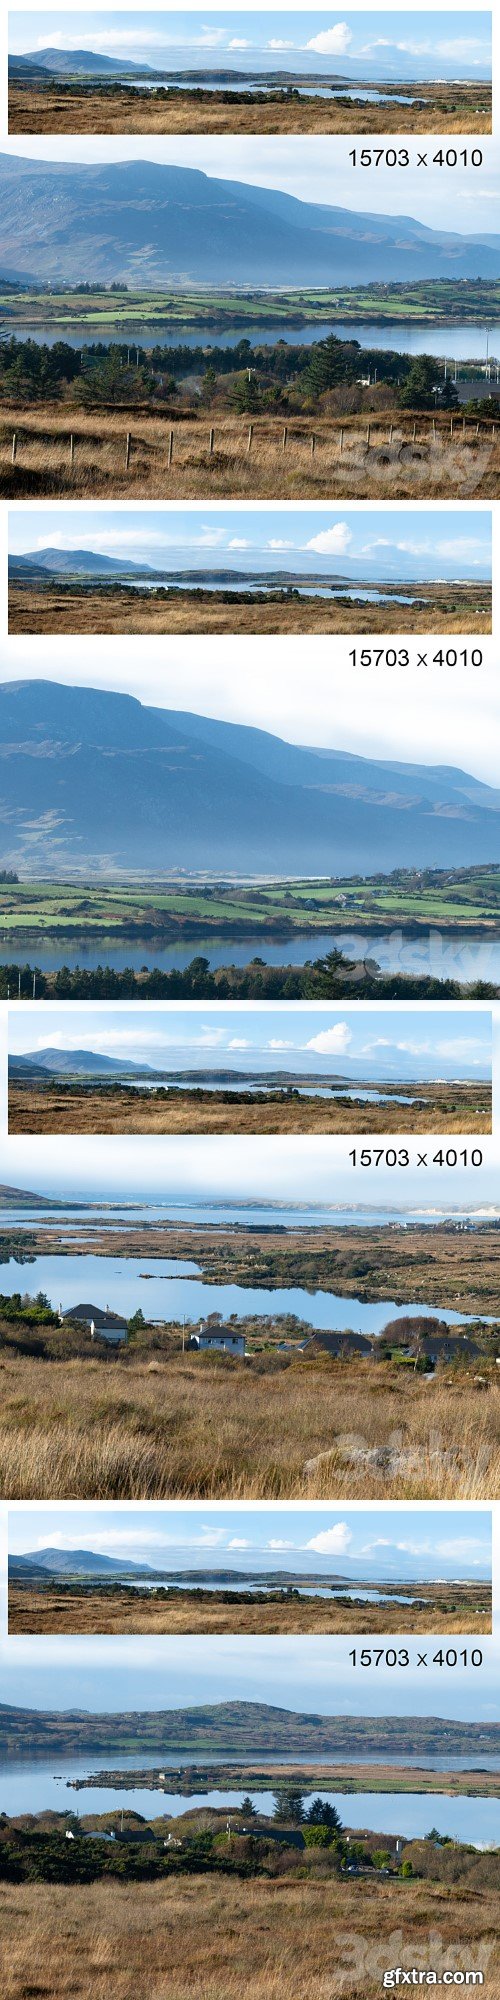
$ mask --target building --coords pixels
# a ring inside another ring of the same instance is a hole
[[[115,1345],[128,1341],[128,1324],[121,1316],[87,1302],[77,1304],[71,1308],[59,1311],[61,1322],[69,1321],[83,1324],[89,1329],[92,1339],[98,1338],[103,1339],[109,1344]]]
[[[246,1352],[245,1335],[232,1326],[224,1323],[220,1315],[212,1314],[205,1320],[201,1320],[198,1327],[191,1336],[188,1348],[200,1351],[222,1351],[238,1358],[244,1358]]]
[[[467,1360],[475,1359],[480,1355],[481,1351],[477,1343],[468,1336],[450,1333],[451,1334],[431,1334],[420,1337],[409,1348],[409,1352],[414,1354],[416,1359],[424,1359],[430,1367],[450,1363],[463,1357]]]
[[[335,1359],[349,1359],[355,1356],[362,1358],[371,1358],[373,1352],[371,1343],[366,1337],[352,1332],[332,1331],[318,1331],[313,1334],[307,1344],[300,1351],[310,1358],[315,1351],[322,1350]]]

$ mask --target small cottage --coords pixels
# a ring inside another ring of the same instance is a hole
[[[107,1343],[115,1345],[128,1341],[128,1324],[121,1316],[87,1302],[77,1304],[73,1307],[60,1312],[61,1322],[70,1321],[85,1325],[89,1329],[92,1339],[104,1339]]]
[[[318,1331],[313,1334],[302,1351],[309,1359],[316,1350],[322,1350],[335,1359],[368,1358],[372,1356],[372,1344],[366,1337],[352,1332],[332,1331]]]
[[[232,1326],[224,1323],[219,1315],[211,1315],[208,1319],[200,1321],[198,1328],[192,1334],[189,1344],[190,1349],[194,1349],[211,1352],[222,1351],[238,1358],[244,1358],[246,1352],[245,1335]]]

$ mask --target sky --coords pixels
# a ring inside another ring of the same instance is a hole
[[[280,10],[266,13],[230,10],[225,13],[89,12],[77,8],[69,11],[12,12],[9,17],[9,51],[22,54],[44,48],[85,49],[116,58],[182,68],[231,66],[239,70],[291,68],[306,74],[323,73],[357,78],[414,79],[471,77],[475,81],[491,75],[491,14],[469,10],[451,17],[445,12],[400,10],[388,13]]]
[[[11,554],[36,553],[44,548],[85,549],[110,557],[174,569],[185,567],[206,570],[218,565],[242,570],[287,568],[329,576],[337,574],[354,580],[444,579],[473,578],[478,581],[491,578],[491,512],[486,509],[419,511],[386,509],[324,508],[304,509],[288,504],[282,507],[180,508],[176,506],[144,509],[79,507],[11,508],[9,515],[9,545]]]
[[[18,1508],[9,1510],[9,1553],[35,1553],[46,1548],[90,1550],[97,1554],[165,1569],[192,1568],[208,1571],[215,1567],[250,1572],[280,1569],[321,1576],[338,1575],[351,1581],[399,1581],[483,1580],[491,1575],[491,1513],[467,1509],[430,1511],[420,1508],[339,1509],[326,1504],[319,1507],[246,1506],[226,1504],[222,1506],[199,1505],[144,1508],[106,1506]]]
[[[18,137],[3,141],[2,154],[63,163],[109,164],[137,159],[199,170],[215,178],[287,192],[301,200],[363,213],[414,218],[430,228],[470,236],[492,235],[497,242],[500,193],[500,148],[493,138],[481,139],[482,165],[474,170],[458,161],[452,172],[431,164],[418,168],[418,146],[410,150],[410,164],[398,173],[383,163],[365,172],[349,161],[352,138],[304,136],[284,137],[187,136],[183,137],[82,137]]]
[[[72,1006],[68,1014],[46,1004],[40,1021],[39,1009],[29,1008],[9,1014],[9,1053],[35,1053],[43,1048],[77,1049],[165,1068],[233,1069],[246,1071],[282,1069],[310,1076],[339,1074],[355,1079],[423,1080],[464,1077],[478,1081],[491,1075],[491,1016],[487,1011],[460,1010],[460,1016],[446,1009],[409,1012],[394,1006],[368,1014],[359,1006],[348,1011],[329,1008],[217,1008],[216,1021],[210,1010],[148,1008],[146,1022],[143,1009],[119,1010]]]
[[[117,1712],[130,1709],[157,1710],[221,1701],[259,1701],[298,1712],[331,1715],[428,1715],[496,1724],[500,1721],[498,1650],[492,1641],[482,1640],[483,1666],[474,1673],[446,1671],[430,1663],[425,1671],[417,1667],[418,1651],[425,1647],[421,1639],[412,1648],[409,1668],[398,1674],[382,1667],[375,1673],[354,1673],[348,1656],[353,1639],[223,1637],[147,1638],[10,1638],[0,1657],[2,1702],[46,1710],[80,1708],[98,1712]]]
[[[9,639],[0,650],[0,681],[37,678],[131,694],[144,703],[259,727],[291,742],[332,747],[368,757],[382,757],[464,769],[498,788],[498,677],[484,669],[432,668],[432,690],[418,664],[418,649],[429,652],[428,638],[418,643],[416,663],[401,670],[352,668],[331,638],[318,636],[313,647],[300,637],[246,638],[230,636],[169,639],[152,636],[139,647],[136,637],[46,637]]]
[[[437,1217],[467,1210],[499,1214],[499,1162],[497,1141],[482,1141],[483,1162],[480,1171],[458,1164],[456,1169],[432,1163],[438,1146],[422,1138],[410,1151],[410,1164],[395,1182],[393,1170],[384,1163],[364,1169],[361,1185],[358,1170],[347,1167],[345,1139],[300,1137],[293,1145],[284,1137],[135,1137],[124,1146],[123,1138],[82,1136],[77,1139],[54,1135],[30,1137],[28,1160],[25,1138],[10,1137],[4,1142],[1,1173],[2,1183],[59,1198],[143,1200],[158,1204],[251,1202],[260,1205],[270,1202],[348,1206],[365,1204],[390,1211],[417,1208]],[[417,1151],[427,1152],[427,1166],[417,1167]]]

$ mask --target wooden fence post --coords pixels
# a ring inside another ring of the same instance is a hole
[[[393,425],[391,422],[389,433],[389,447],[393,446],[392,445],[393,439]]]
[[[129,466],[130,457],[131,441],[131,434],[127,432],[126,441],[125,466],[127,470]]]
[[[210,430],[209,439],[209,456],[213,455],[214,445],[214,429],[213,426]]]
[[[72,433],[70,436],[70,464],[73,465],[74,461],[74,436]]]
[[[168,457],[168,467],[170,467],[172,463],[173,449],[174,434],[172,428],[169,434]]]
[[[366,438],[366,445],[368,448],[370,447],[371,429],[370,423],[367,427]]]
[[[453,415],[450,420],[450,437],[453,438]]]
[[[17,451],[17,434],[14,431],[12,441],[12,448],[11,461],[13,465],[16,461]]]
[[[312,434],[310,444],[311,454],[313,457],[315,450],[315,434]]]
[[[250,424],[248,432],[247,447],[248,454],[251,450],[253,438],[253,424]]]
[[[414,421],[413,426],[412,438],[412,442],[415,443],[416,439],[416,421]]]
[[[288,430],[286,425],[283,430],[282,441],[282,449],[284,453],[287,443],[288,434]]]
[[[344,431],[343,426],[340,429],[340,455],[342,455],[343,451]]]

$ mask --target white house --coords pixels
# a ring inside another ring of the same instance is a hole
[[[244,1334],[230,1325],[224,1324],[220,1316],[214,1314],[205,1320],[201,1320],[198,1327],[192,1334],[189,1344],[190,1349],[195,1348],[199,1351],[223,1351],[239,1358],[244,1357],[246,1350]]]
[[[61,1322],[72,1321],[82,1323],[88,1327],[92,1339],[101,1338],[111,1344],[117,1344],[128,1341],[128,1324],[121,1316],[86,1302],[64,1310],[60,1309]]]

